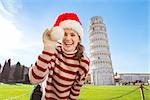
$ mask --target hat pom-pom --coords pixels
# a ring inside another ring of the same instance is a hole
[[[64,31],[63,28],[59,27],[60,26],[56,26],[52,28],[51,35],[51,39],[55,41],[61,40],[62,39],[64,35]]]

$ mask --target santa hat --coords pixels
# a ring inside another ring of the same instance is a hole
[[[77,15],[78,14],[72,13],[63,13],[61,14],[57,17],[52,29],[52,31],[51,31],[54,36],[55,33],[55,36],[59,37],[58,34],[61,35],[59,34],[63,35],[62,34],[64,35],[64,30],[62,29],[67,28],[68,28],[72,29],[76,31],[80,37],[81,38],[82,38],[83,32],[82,24],[81,23]]]

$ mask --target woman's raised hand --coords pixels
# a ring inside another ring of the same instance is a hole
[[[62,39],[64,35],[64,30],[59,28],[60,27],[56,27],[52,28],[48,28],[44,31],[43,36],[43,38],[44,50],[48,50],[52,48],[55,48],[56,46],[57,41]]]

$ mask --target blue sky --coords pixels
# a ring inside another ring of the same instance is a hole
[[[68,11],[75,12],[78,14],[81,21],[83,25],[84,31],[84,36],[83,43],[86,49],[87,56],[89,53],[89,41],[88,28],[89,22],[91,17],[96,16],[101,16],[103,19],[107,30],[109,41],[111,55],[114,72],[126,73],[127,72],[138,72],[145,73],[150,72],[150,60],[149,55],[150,57],[149,31],[148,26],[149,28],[149,4],[148,0],[31,0],[33,1],[27,0],[1,0],[0,3],[0,48],[1,46],[0,53],[0,63],[3,64],[6,59],[11,58],[12,60],[12,64],[14,64],[18,61],[27,66],[29,66],[36,61],[37,56],[40,54],[43,48],[42,39],[42,32],[47,28],[52,26],[56,17],[59,13]]]

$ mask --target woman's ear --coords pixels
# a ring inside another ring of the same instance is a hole
[[[79,40],[79,44],[81,44],[81,40]]]
[[[79,41],[78,44],[79,46],[81,43],[81,41]]]

